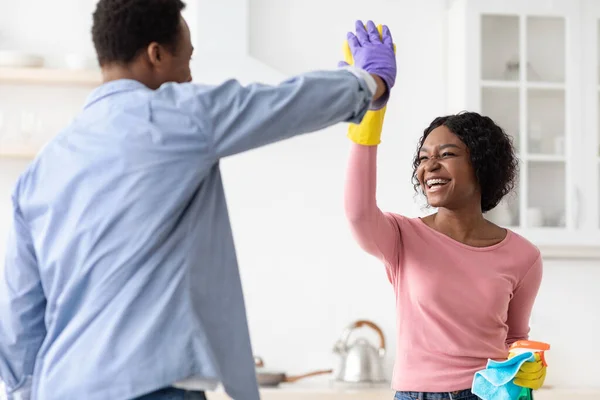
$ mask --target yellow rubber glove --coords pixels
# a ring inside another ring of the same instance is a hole
[[[516,375],[513,381],[515,385],[536,390],[542,387],[544,383],[546,375],[546,366],[539,353],[535,353],[535,361],[527,362],[523,363],[520,369]],[[509,353],[509,359],[514,357],[515,353]]]
[[[384,118],[387,106],[382,107],[384,108],[374,111],[368,110],[360,124],[356,124],[350,123],[347,134],[348,138],[354,142],[361,145],[372,146],[378,145],[381,141],[380,141]],[[348,43],[346,40],[344,46],[344,61],[350,65],[354,63],[351,51]],[[382,33],[382,25],[378,25],[378,30],[381,37]],[[394,52],[396,51],[396,47],[394,43]]]

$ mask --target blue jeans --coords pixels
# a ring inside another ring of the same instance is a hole
[[[434,393],[412,392],[397,392],[394,398],[396,400],[480,400],[480,398],[476,396],[469,390],[458,390],[460,391],[448,392]]]
[[[138,397],[132,400],[207,400],[205,396],[204,392],[192,391],[187,391],[171,387],[169,387]]]

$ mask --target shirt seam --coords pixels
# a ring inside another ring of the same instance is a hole
[[[536,264],[540,261],[542,257],[541,252],[538,251],[538,256],[536,257],[534,261],[523,275],[514,290],[515,292],[521,288],[528,275],[530,274]]]
[[[209,133],[202,129],[202,124],[200,124],[198,119],[196,115],[192,115],[193,120],[196,127],[200,134],[204,136],[208,144],[209,152],[211,157],[215,163],[219,160],[215,146],[214,137],[214,133],[212,136],[209,132],[214,132],[214,124],[211,118],[204,119],[205,122],[210,120],[210,124],[208,128]],[[199,107],[199,114],[204,114],[204,106],[202,102],[198,96],[197,100]]]

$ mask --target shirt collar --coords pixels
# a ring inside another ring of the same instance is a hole
[[[105,97],[121,92],[143,89],[151,90],[142,83],[138,81],[129,79],[120,79],[105,83],[93,90],[85,102],[84,109],[88,107]]]

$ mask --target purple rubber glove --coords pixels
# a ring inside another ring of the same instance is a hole
[[[350,32],[346,35],[354,61],[354,65],[372,74],[378,75],[386,84],[389,91],[394,85],[396,77],[397,69],[393,41],[389,28],[383,24],[381,39],[377,28],[372,21],[368,21],[365,28],[363,22],[359,20],[355,23],[356,35]]]

